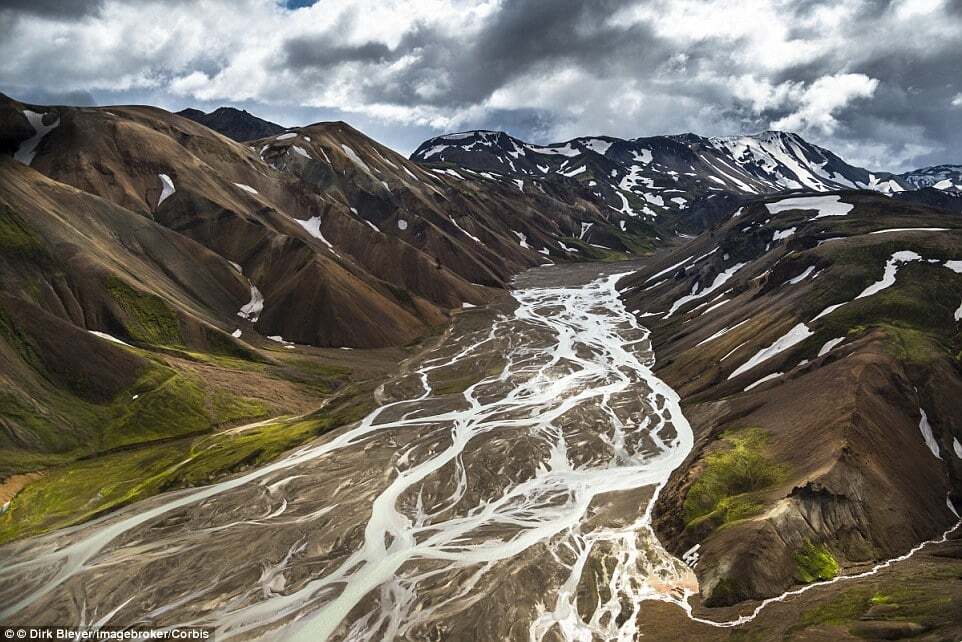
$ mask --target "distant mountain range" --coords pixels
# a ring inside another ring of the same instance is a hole
[[[705,137],[690,133],[629,139],[604,136],[575,138],[565,142],[543,145],[528,143],[501,131],[476,130],[438,136],[422,143],[409,158],[414,161],[431,166],[475,171],[479,178],[497,181],[524,189],[524,182],[542,184],[546,178],[558,179],[590,194],[608,208],[626,217],[661,218],[660,224],[696,233],[709,220],[717,220],[719,201],[706,208],[708,197],[723,195],[749,196],[795,190],[818,191],[865,189],[888,194],[931,188],[945,193],[910,197],[956,209],[962,207],[952,197],[962,194],[962,165],[938,165],[898,174],[855,167],[829,150],[813,144],[794,133],[770,131],[748,136]],[[178,113],[240,142],[280,135],[286,128],[238,109],[224,106],[210,113],[188,108]],[[730,209],[731,199],[722,204],[721,211]]]
[[[889,194],[926,187],[958,193],[962,188],[962,166],[940,166],[899,174],[869,171],[849,164],[835,154],[790,132],[768,131],[754,135],[726,137],[704,137],[693,134],[648,137],[627,140],[610,137],[584,137],[548,145],[533,145],[502,132],[479,130],[439,136],[422,143],[410,157],[423,163],[471,168],[486,175],[507,180],[539,180],[552,175],[577,181],[613,210],[633,216],[657,217],[678,215],[698,201],[716,194],[758,195],[792,190],[825,191],[844,189],[866,189]]]

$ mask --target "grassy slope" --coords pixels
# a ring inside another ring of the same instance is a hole
[[[79,523],[166,490],[209,483],[221,477],[270,461],[286,451],[336,427],[357,420],[370,410],[375,381],[346,385],[320,412],[297,419],[281,419],[243,430],[213,432],[214,421],[219,423],[263,416],[266,408],[256,402],[237,398],[224,391],[215,391],[202,402],[200,386],[172,370],[169,378],[148,393],[144,408],[120,414],[105,434],[123,434],[122,428],[143,424],[137,432],[142,439],[138,446],[67,462],[46,470],[44,476],[25,487],[11,502],[9,508],[0,517],[0,543]],[[296,375],[310,382],[307,387],[313,390],[329,389],[333,382],[345,380],[344,368],[317,366],[309,371],[299,370]]]
[[[280,420],[241,431],[228,431],[151,445],[131,451],[114,453],[87,460],[82,460],[51,470],[41,479],[29,485],[14,498],[9,508],[0,518],[0,543],[79,523],[164,491],[209,483],[221,477],[268,462],[282,453],[338,426],[357,420],[370,409],[372,386],[351,387],[340,395],[322,412],[296,420]]]

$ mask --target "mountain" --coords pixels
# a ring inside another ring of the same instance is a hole
[[[241,142],[277,135],[285,131],[284,127],[253,115],[246,111],[230,107],[221,107],[208,114],[196,109],[188,108],[175,113],[180,116],[193,120],[236,141]]]
[[[750,136],[708,138],[690,134],[624,140],[610,137],[575,138],[567,142],[541,146],[521,141],[502,132],[472,131],[433,138],[420,145],[410,158],[423,163],[456,165],[512,180],[560,176],[582,184],[612,209],[631,216],[679,218],[695,204],[720,193],[752,195],[795,190],[821,191],[849,188],[896,190],[903,189],[900,179],[875,175],[846,163],[832,152],[807,142],[796,134],[772,131]]]
[[[962,339],[958,329],[962,306],[962,218],[945,210],[865,192],[848,191],[753,200],[729,219],[619,283],[626,304],[653,334],[658,374],[680,393],[695,434],[695,449],[672,476],[655,509],[654,525],[662,541],[677,554],[698,550],[697,574],[704,606],[719,607],[778,595],[793,587],[904,554],[921,541],[936,539],[960,519],[954,507],[962,506],[962,374],[958,360]]]
[[[240,144],[188,118],[150,107],[83,108],[30,105],[0,96],[0,321],[0,410],[0,475],[19,474],[88,457],[95,463],[121,449],[152,452],[159,462],[223,426],[257,418],[298,415],[324,405],[341,418],[331,394],[347,395],[344,404],[370,403],[376,379],[397,366],[410,350],[437,335],[461,309],[500,299],[515,273],[547,263],[623,256],[651,251],[658,231],[605,210],[580,186],[550,180],[526,189],[467,170],[427,169],[393,152],[344,123],[320,123]],[[196,460],[205,481],[310,438],[314,429],[290,433],[275,425],[264,431],[269,444],[249,439],[210,451]],[[82,515],[97,514],[157,488],[120,485],[113,492],[79,501]],[[42,520],[5,521],[14,530],[68,523],[78,515],[62,506],[43,512]],[[333,348],[365,348],[370,357],[354,357]],[[154,451],[169,442],[178,444],[161,457]],[[11,534],[0,523],[0,539]]]
[[[940,190],[959,193],[962,189],[962,165],[938,165],[924,168],[904,173],[898,176],[899,181],[918,189],[929,187]]]

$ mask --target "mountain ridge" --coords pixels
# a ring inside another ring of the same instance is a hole
[[[194,108],[187,108],[177,112],[176,114],[204,125],[234,140],[241,142],[262,138],[282,133],[286,128],[270,121],[261,118],[246,111],[227,106],[222,106],[208,113]]]
[[[686,133],[624,139],[611,136],[583,136],[544,145],[529,143],[498,130],[469,130],[427,139],[411,155],[411,159],[430,164],[452,164],[483,171],[496,172],[513,179],[553,174],[583,182],[612,209],[652,218],[659,215],[677,215],[693,201],[719,191],[753,195],[793,190],[865,189],[889,194],[934,185],[954,193],[959,191],[962,180],[960,168],[950,165],[922,168],[900,174],[884,171],[872,171],[849,164],[831,150],[808,142],[796,133],[773,130],[744,135],[708,136]]]

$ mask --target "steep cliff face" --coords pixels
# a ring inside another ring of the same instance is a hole
[[[934,538],[959,520],[954,507],[962,504],[962,370],[958,357],[962,342],[958,324],[962,318],[962,228],[955,213],[858,191],[828,195],[759,200],[740,208],[731,219],[620,284],[629,306],[653,332],[659,373],[681,393],[696,434],[696,447],[660,497],[655,513],[655,527],[676,554],[698,545],[697,572],[705,605],[718,606],[777,595],[797,584],[826,579],[846,569],[903,554],[919,542]]]

